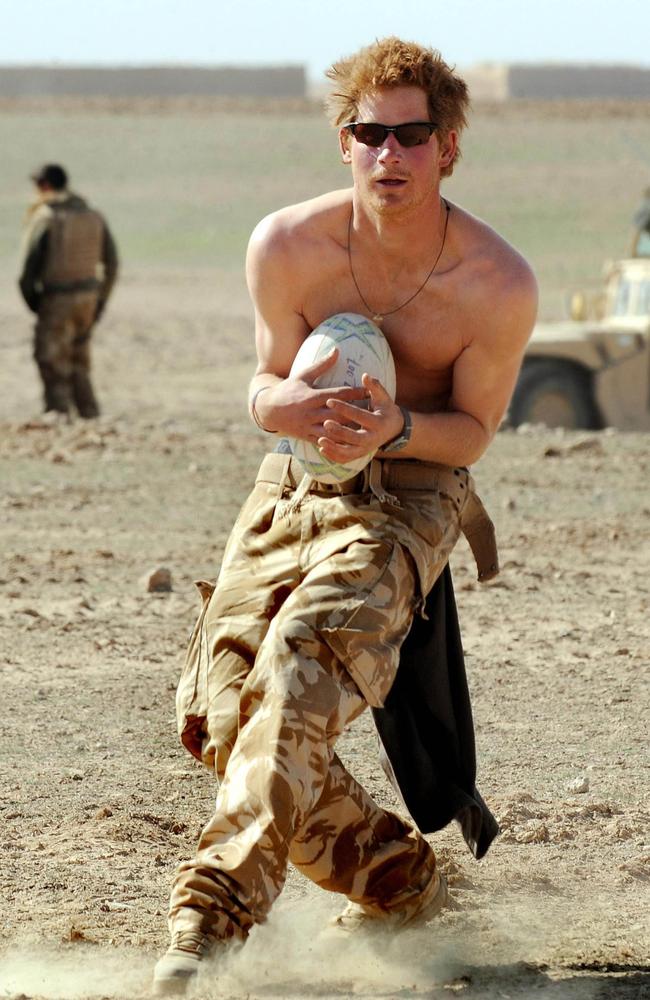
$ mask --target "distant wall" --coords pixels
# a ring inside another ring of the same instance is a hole
[[[508,96],[515,98],[561,99],[650,99],[650,70],[639,67],[619,65],[543,65],[509,65],[508,70]]]
[[[0,66],[0,98],[24,98],[53,97],[163,98],[193,96],[237,98],[305,99],[307,95],[306,70],[300,65],[257,67],[220,66],[78,67],[35,65],[31,66]],[[471,96],[476,100],[502,101],[510,99],[643,100],[650,99],[650,68],[619,65],[523,64],[478,64],[460,71],[469,85]]]
[[[306,74],[303,66],[253,67],[196,67],[192,66],[126,67],[63,67],[41,66],[0,67],[0,97],[18,98],[63,96],[102,97],[161,97],[198,96],[288,98],[303,99],[306,95]]]
[[[508,67],[503,64],[479,64],[459,71],[469,88],[471,98],[476,100],[495,101],[502,101],[508,99]]]
[[[468,84],[472,98],[476,100],[501,101],[510,99],[553,100],[643,100],[650,99],[650,69],[632,66],[601,65],[541,64],[478,64],[460,72]]]

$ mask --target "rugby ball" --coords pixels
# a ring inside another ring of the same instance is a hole
[[[336,364],[313,383],[315,388],[357,386],[361,384],[362,375],[366,373],[378,379],[394,400],[396,391],[396,377],[394,361],[388,342],[380,328],[363,315],[352,313],[340,313],[329,317],[313,330],[300,347],[293,362],[290,375],[295,376],[322,359],[336,346],[339,352]],[[374,451],[346,464],[333,462],[323,456],[316,446],[302,439],[289,438],[291,451],[307,474],[317,480],[327,483],[342,482],[353,477],[365,467],[374,455]],[[355,405],[364,406],[363,400]]]

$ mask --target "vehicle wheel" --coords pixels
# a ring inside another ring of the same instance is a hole
[[[513,427],[524,423],[543,424],[550,428],[561,427],[572,429],[597,429],[603,426],[593,397],[589,373],[575,366],[558,362],[541,362],[523,366],[509,409],[509,422]]]

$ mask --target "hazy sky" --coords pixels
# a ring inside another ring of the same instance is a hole
[[[214,0],[0,0],[0,63],[53,62],[91,64],[191,63],[222,64],[295,62],[305,64],[311,77],[318,78],[330,62],[379,36],[394,34],[438,47],[447,60],[461,66],[487,61],[563,61],[631,63],[650,67],[650,0],[444,0]]]

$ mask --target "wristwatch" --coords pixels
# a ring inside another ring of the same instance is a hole
[[[404,419],[404,424],[402,429],[397,436],[382,445],[380,449],[381,453],[391,453],[400,450],[405,447],[411,438],[412,428],[412,421],[410,411],[404,407],[400,406],[401,411]]]

